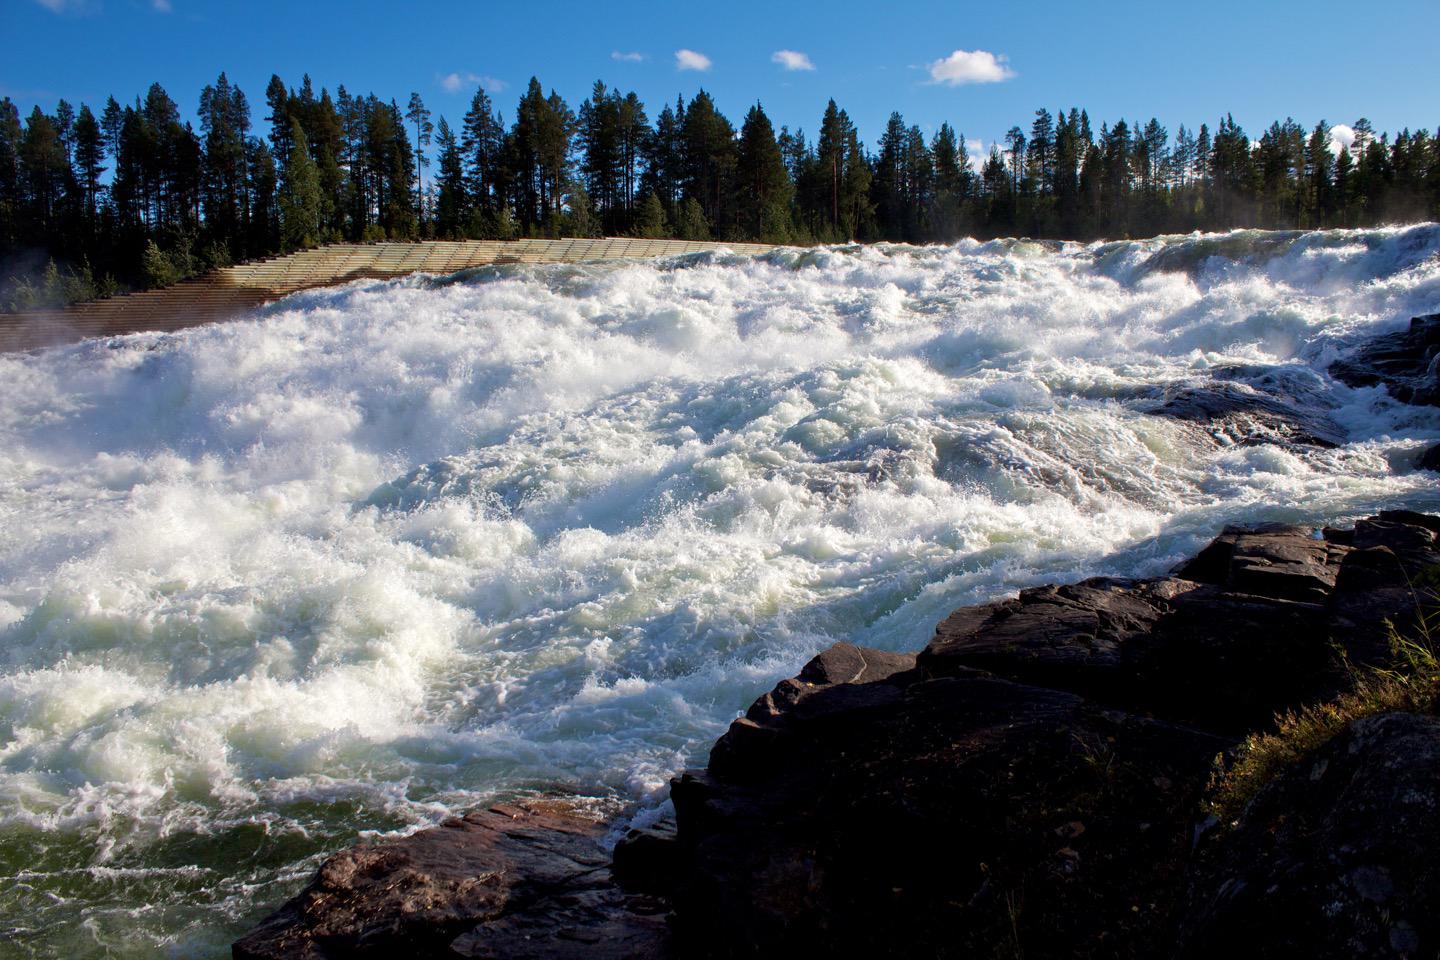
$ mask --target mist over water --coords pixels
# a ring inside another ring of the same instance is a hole
[[[0,357],[0,943],[22,955],[227,956],[229,940],[303,884],[322,856],[368,831],[404,830],[517,791],[562,789],[648,807],[754,697],[835,640],[916,651],[949,610],[1039,583],[1097,574],[1158,575],[1231,522],[1336,522],[1392,506],[1440,509],[1436,478],[1409,465],[1440,433],[1440,415],[1330,380],[1324,367],[1360,340],[1440,309],[1440,228],[1207,235],[1086,246],[1012,242],[783,250],[755,258],[716,253],[642,263],[502,267],[299,293],[241,322]],[[1335,419],[1349,438],[1339,449],[1225,445],[1198,426],[1150,415],[1166,392],[1235,362],[1259,366]]]

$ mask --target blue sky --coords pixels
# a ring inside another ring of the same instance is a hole
[[[1036,107],[1086,107],[1094,122],[1158,117],[1172,132],[1231,112],[1253,137],[1274,118],[1347,123],[1366,115],[1378,130],[1440,125],[1439,1],[1433,0],[1266,2],[1027,2],[720,2],[712,4],[632,2],[435,3],[211,2],[204,0],[0,0],[0,95],[50,111],[60,97],[98,107],[110,93],[125,102],[158,80],[192,117],[200,88],[223,70],[248,93],[257,125],[262,125],[264,87],[273,72],[295,87],[307,71],[317,85],[405,100],[417,90],[436,113],[457,121],[478,82],[488,85],[508,121],[516,98],[532,74],[576,105],[597,78],[640,95],[654,117],[662,103],[705,87],[737,125],[749,105],[759,99],[775,122],[813,133],[829,96],[847,110],[873,145],[892,109],[928,131],[947,120],[972,139],[995,140],[1014,124],[1027,129]]]

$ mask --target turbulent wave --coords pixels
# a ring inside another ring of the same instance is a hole
[[[403,830],[507,793],[556,788],[649,805],[756,694],[835,639],[916,650],[948,610],[1044,580],[1161,572],[1231,521],[1333,522],[1395,504],[1440,508],[1434,475],[1411,470],[1416,453],[1440,436],[1440,415],[1332,381],[1324,367],[1364,338],[1440,308],[1440,226],[1364,231],[1203,235],[1085,246],[1021,241],[786,250],[751,258],[716,252],[656,262],[504,267],[296,294],[243,322],[0,357],[0,936],[23,955],[221,955],[236,932],[294,890],[322,856],[365,830]],[[1326,413],[1347,441],[1334,449],[1224,443],[1197,425],[1151,415],[1162,396],[1239,363]]]

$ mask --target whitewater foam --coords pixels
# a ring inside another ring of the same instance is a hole
[[[0,357],[0,905],[16,949],[39,955],[222,955],[232,935],[295,888],[322,855],[367,830],[403,830],[514,791],[558,788],[652,804],[754,696],[835,639],[916,650],[948,610],[1042,581],[1161,572],[1231,521],[1333,522],[1397,504],[1440,509],[1434,476],[1409,469],[1420,448],[1440,437],[1440,415],[1331,381],[1323,367],[1363,338],[1440,308],[1440,226],[1383,230],[1181,237],[1088,246],[1005,242],[783,250],[755,258],[716,252],[645,263],[505,267],[300,293],[241,322]],[[1252,365],[1336,421],[1349,441],[1335,450],[1221,444],[1196,426],[1150,414],[1164,391],[1233,364]]]

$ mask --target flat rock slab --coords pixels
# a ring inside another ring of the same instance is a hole
[[[668,957],[667,909],[624,893],[610,880],[608,851],[602,845],[606,824],[561,803],[507,804],[473,812],[402,839],[352,847],[328,859],[310,885],[233,946],[235,960],[330,960],[343,957]]]

